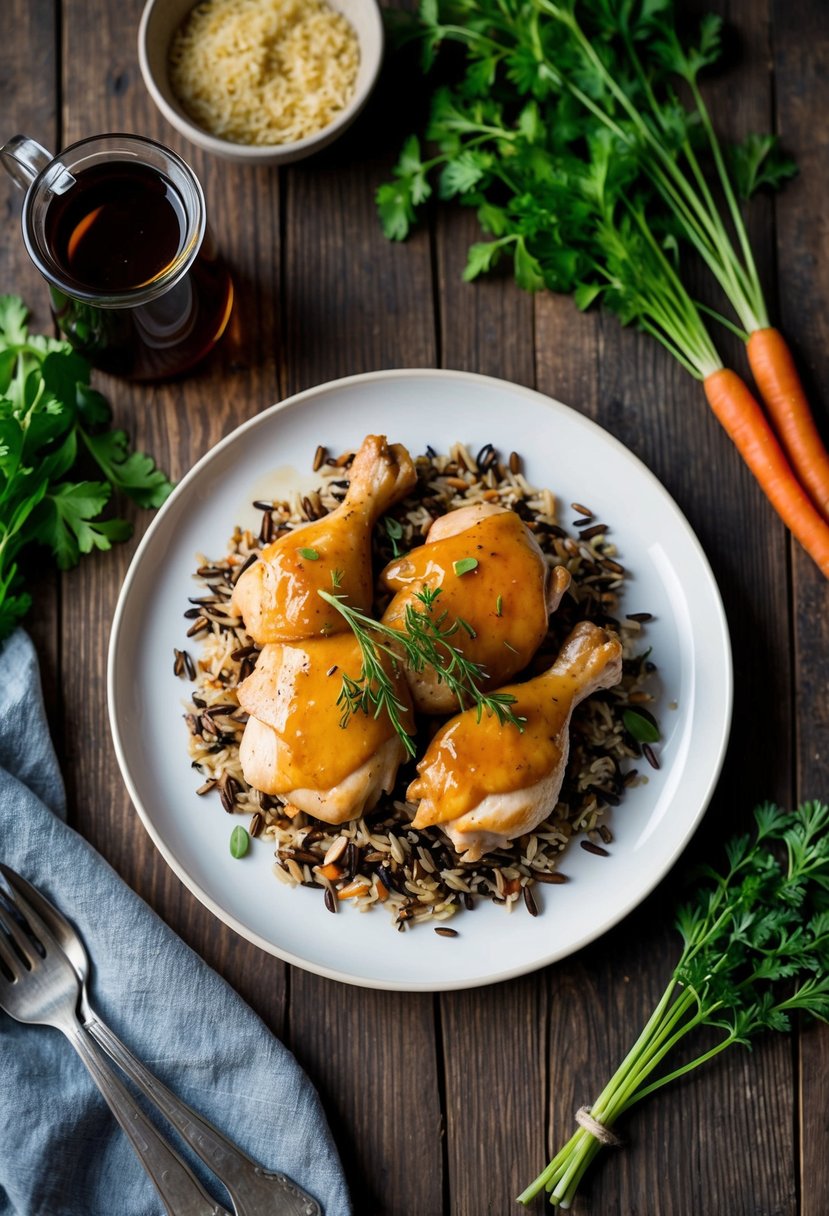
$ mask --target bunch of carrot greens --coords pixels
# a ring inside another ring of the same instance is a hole
[[[755,834],[733,838],[726,847],[727,867],[723,873],[707,867],[702,872],[702,885],[678,914],[676,924],[685,945],[663,995],[640,1036],[589,1112],[604,1135],[631,1106],[737,1043],[748,1046],[760,1032],[789,1030],[791,1015],[799,1013],[829,1022],[829,805],[809,801],[790,814],[768,803],[755,810]],[[525,1205],[546,1189],[552,1204],[569,1208],[583,1176],[603,1145],[589,1126],[577,1130],[533,1183],[517,1199]],[[670,1060],[678,1044],[701,1026],[713,1029],[717,1040],[694,1058],[672,1066]]]
[[[435,88],[425,138],[433,152],[426,156],[417,135],[406,140],[391,181],[378,188],[377,205],[386,236],[405,238],[418,210],[434,192],[473,207],[488,238],[471,246],[464,277],[470,281],[509,256],[520,287],[572,293],[580,309],[596,302],[657,338],[690,374],[701,381],[708,401],[781,518],[829,577],[829,462],[785,340],[771,325],[740,204],[762,186],[776,188],[796,171],[771,136],[750,135],[736,147],[720,143],[699,85],[700,73],[720,56],[721,20],[714,16],[704,18],[692,45],[680,36],[670,0],[421,0],[417,28],[427,69],[444,43],[461,44],[461,62],[453,84]],[[708,329],[709,317],[742,337],[765,411],[736,372],[724,366]],[[713,276],[736,321],[697,302],[684,282],[684,255],[691,250]]]

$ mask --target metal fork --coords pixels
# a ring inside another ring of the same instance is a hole
[[[29,932],[24,931],[4,906],[0,905],[0,1007],[21,1023],[51,1026],[63,1032],[80,1056],[146,1170],[170,1216],[231,1216],[225,1209],[210,1197],[182,1159],[164,1139],[148,1119],[82,1027],[76,1011],[80,994],[80,984],[74,969],[41,919],[32,913],[23,917]]]
[[[210,1123],[181,1100],[144,1066],[97,1015],[89,1002],[86,983],[90,968],[89,959],[82,940],[70,922],[38,890],[8,867],[0,863],[0,870],[12,891],[13,902],[30,923],[36,918],[52,934],[74,969],[81,989],[80,1012],[82,1025],[157,1109],[161,1111],[205,1164],[216,1174],[230,1195],[236,1216],[322,1216],[321,1209],[315,1200],[285,1175],[268,1171],[252,1159]]]

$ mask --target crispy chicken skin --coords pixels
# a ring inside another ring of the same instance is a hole
[[[598,689],[613,687],[622,677],[622,649],[617,637],[586,621],[573,628],[553,665],[545,672],[523,684],[508,686],[502,690],[517,697],[511,711],[526,719],[522,732],[512,725],[500,725],[495,716],[485,716],[478,722],[474,708],[454,716],[434,737],[418,767],[418,776],[408,787],[407,798],[420,804],[412,826],[418,829],[439,824],[466,861],[476,861],[487,852],[535,828],[556,806],[568,758],[570,717],[575,706]]]
[[[353,607],[369,612],[372,602],[371,533],[375,520],[414,486],[417,474],[407,450],[400,444],[389,445],[384,436],[367,435],[352,462],[349,487],[344,502],[326,517],[291,531],[263,549],[260,559],[241,575],[234,589],[230,608],[242,617],[249,635],[260,645],[322,636],[349,629],[342,616],[316,593],[320,590],[332,591],[332,574],[339,571],[339,589]]]
[[[432,611],[436,618],[445,612],[448,623],[462,617],[472,630],[458,629],[451,639],[452,645],[484,669],[483,687],[488,690],[504,683],[527,665],[548,631],[548,615],[556,609],[570,582],[569,572],[560,565],[550,570],[534,537],[515,512],[492,504],[480,503],[458,509],[434,521],[424,544],[390,563],[380,576],[387,589],[395,593],[382,618],[385,624],[402,630],[408,605],[423,612],[423,604],[415,597],[425,587],[441,590]],[[431,666],[421,671],[405,670],[417,711],[429,714],[445,714],[458,710],[457,699]],[[455,571],[455,563],[470,558],[477,560],[475,568],[460,576]]]
[[[335,825],[356,817],[373,808],[382,793],[392,789],[406,749],[386,714],[353,714],[342,728],[342,707],[337,704],[344,674],[357,680],[361,667],[361,653],[356,640],[351,633],[289,644],[273,643],[264,646],[253,674],[239,686],[239,702],[249,715],[239,753],[244,776],[252,787],[285,800],[291,814],[299,809]],[[389,661],[387,670],[397,684],[397,695],[404,705],[410,705],[405,681],[394,673]],[[411,708],[400,717],[414,731]]]

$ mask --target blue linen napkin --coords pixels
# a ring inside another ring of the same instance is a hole
[[[0,858],[40,888],[80,930],[93,960],[92,1006],[159,1078],[267,1167],[287,1173],[320,1202],[327,1216],[348,1216],[351,1209],[341,1168],[317,1094],[292,1056],[229,986],[188,948],[77,833],[66,826],[64,789],[45,717],[36,655],[29,637],[19,629],[0,649]],[[135,1155],[69,1043],[54,1029],[22,1026],[0,1011],[0,1216],[162,1216],[163,1207]],[[225,1192],[179,1140],[177,1145],[211,1193],[226,1201]]]

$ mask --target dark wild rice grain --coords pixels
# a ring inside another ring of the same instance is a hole
[[[589,840],[582,840],[580,843],[581,848],[590,853],[599,856],[606,857],[610,856],[607,850]]]
[[[647,742],[642,745],[642,753],[652,768],[658,770],[660,766],[659,762],[652,748]]]
[[[536,902],[529,885],[524,885],[522,889],[524,901],[529,914],[535,918],[538,914],[538,908]]]

